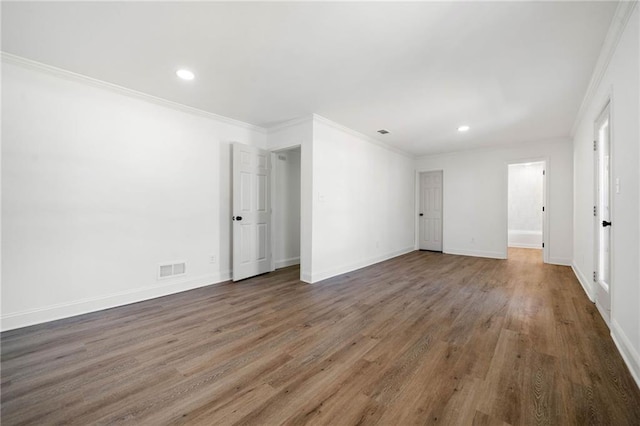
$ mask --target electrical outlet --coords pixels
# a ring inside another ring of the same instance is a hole
[[[210,255],[209,260],[210,263],[212,264],[216,263],[217,259],[216,260],[216,255]]]

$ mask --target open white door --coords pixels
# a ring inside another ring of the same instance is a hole
[[[442,202],[443,192],[442,171],[435,171],[431,172],[425,172],[420,174],[420,194],[419,229],[419,249],[423,250],[436,251],[441,252],[443,248],[442,237]]]
[[[595,257],[596,270],[593,277],[596,282],[596,305],[608,325],[610,316],[611,265],[611,176],[609,107],[607,106],[597,121],[595,131],[594,154],[596,175],[595,188],[595,194],[596,204],[594,210],[594,223],[596,242],[595,246],[596,250]]]
[[[270,212],[269,186],[270,182],[270,157],[268,152],[255,147],[234,143],[233,150],[233,282],[271,271]]]

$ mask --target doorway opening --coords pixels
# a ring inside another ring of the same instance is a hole
[[[548,247],[545,247],[545,218],[546,214],[545,191],[546,161],[530,161],[527,162],[508,164],[508,196],[507,257],[517,249],[538,250],[540,262],[547,262],[546,254]]]
[[[272,261],[271,269],[273,270],[300,264],[301,228],[301,148],[297,147],[271,153],[272,177]]]
[[[611,305],[611,264],[612,260],[611,241],[611,212],[612,208],[611,197],[611,137],[609,104],[605,108],[595,123],[594,157],[595,179],[594,186],[595,192],[594,196],[595,202],[594,207],[595,263],[594,280],[596,284],[596,306],[608,325],[609,324]]]

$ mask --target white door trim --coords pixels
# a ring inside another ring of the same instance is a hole
[[[609,220],[613,223],[609,232],[609,268],[608,299],[609,312],[606,312],[603,306],[599,303],[599,299],[601,284],[598,277],[600,240],[599,233],[601,225],[599,221],[600,217],[600,210],[594,217],[594,222],[593,247],[594,251],[593,266],[595,277],[593,284],[594,295],[593,300],[600,314],[609,328],[613,309],[612,303],[614,288],[614,258],[613,253],[615,228],[614,211],[615,203],[614,190],[615,186],[614,181],[614,129],[612,123],[612,102],[610,94],[604,102],[604,106],[594,121],[594,143],[599,145],[599,128],[605,117],[608,119],[609,167]],[[599,200],[599,165],[598,156],[600,151],[593,150],[593,181],[594,191],[593,195],[594,207],[601,208]]]
[[[543,220],[542,229],[544,247],[541,247],[543,251],[543,263],[549,263],[550,243],[549,233],[550,225],[549,185],[549,181],[551,174],[548,157],[530,157],[518,159],[510,160],[505,163],[504,172],[505,207],[505,243],[504,247],[505,259],[508,255],[508,214],[509,206],[508,191],[509,165],[526,163],[543,162],[543,169],[545,173],[543,181],[543,201],[544,211],[542,216]]]
[[[294,145],[269,151],[272,166],[270,184],[270,198],[272,201],[271,206],[270,235],[275,237],[276,231],[273,218],[278,214],[277,208],[278,204],[275,200],[277,199],[276,173],[277,163],[277,156],[279,153],[283,153],[297,149],[300,150],[300,167],[301,171],[300,176],[301,190],[302,192],[302,144]],[[302,204],[303,202],[301,193],[300,200],[300,209],[301,213],[300,230],[300,269],[302,275],[302,264],[303,260],[302,255],[303,243],[302,220]],[[271,238],[271,251],[273,255],[271,262],[271,272],[276,270],[275,261],[276,245],[275,238]]]
[[[271,213],[270,217],[269,230],[271,237],[271,254],[272,252],[270,267],[270,271],[275,271],[275,262],[276,244],[274,218],[276,216],[277,204],[277,196],[278,196],[276,188],[277,160],[277,155],[276,151],[269,151],[271,164],[270,187],[270,196],[271,204],[270,209]]]

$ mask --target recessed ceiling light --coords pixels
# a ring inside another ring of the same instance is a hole
[[[184,80],[193,80],[195,77],[194,73],[186,69],[179,69],[176,73],[176,75],[180,78]]]
[[[460,132],[465,132],[469,130],[471,128],[467,125],[461,125],[463,126],[459,126],[457,130]]]
[[[384,135],[390,133],[388,130],[384,129],[381,129],[377,131],[379,133]]]

